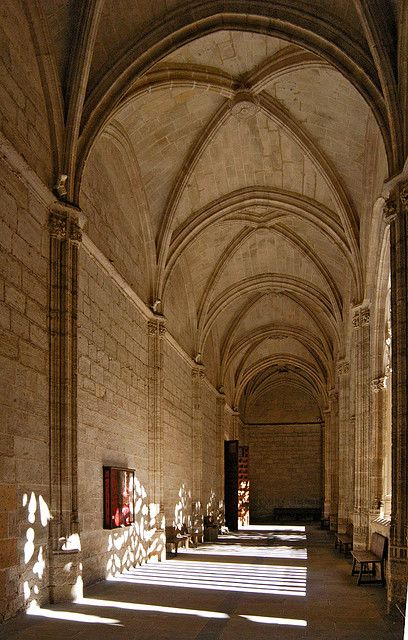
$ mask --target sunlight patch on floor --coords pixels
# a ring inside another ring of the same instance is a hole
[[[264,624],[273,624],[291,626],[299,626],[306,627],[307,625],[307,620],[284,618],[273,617],[250,615],[241,615],[238,617],[244,618],[252,622]]]
[[[275,558],[288,559],[307,560],[307,552],[306,548],[295,548],[288,546],[281,545],[265,546],[244,546],[240,544],[233,545],[233,544],[224,545],[216,544],[207,544],[197,549],[182,549],[181,554],[192,554],[196,556],[201,555],[254,557],[265,558]]]
[[[27,615],[47,618],[49,619],[62,620],[72,622],[76,622],[96,624],[102,624],[118,626],[122,626],[119,620],[115,619],[101,617],[95,615],[85,614],[69,611],[62,611],[43,608],[36,606],[30,606],[27,611]]]
[[[153,565],[147,565],[133,569],[123,574],[111,578],[111,580],[136,584],[144,584],[186,588],[206,589],[247,593],[300,596],[306,596],[306,567],[283,566],[277,565],[257,565],[238,563],[191,562],[178,560]]]
[[[132,603],[119,601],[105,600],[84,597],[76,601],[76,603],[90,606],[115,608],[133,611],[161,613],[168,614],[190,615],[195,616],[214,619],[228,619],[229,615],[221,612],[182,608],[138,603]]]

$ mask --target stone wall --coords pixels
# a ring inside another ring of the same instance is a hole
[[[163,420],[163,476],[164,492],[163,499],[165,516],[168,524],[184,522],[187,516],[191,514],[191,504],[193,485],[193,443],[191,367],[186,360],[167,340],[164,349],[163,378],[163,398],[162,402]]]
[[[0,620],[11,615],[33,600],[41,603],[47,600],[47,563],[49,479],[48,364],[48,292],[47,287],[49,246],[46,208],[4,164],[0,163],[0,366],[2,376],[0,391],[1,430],[0,449]]]
[[[320,508],[322,491],[321,436],[321,425],[265,425],[248,428],[247,440],[249,447],[250,513],[250,518],[258,518],[272,515],[274,508]]]
[[[52,154],[50,141],[49,122],[38,63],[40,58],[33,44],[27,18],[30,13],[30,7],[24,5],[31,4],[18,0],[4,0],[1,4],[0,47],[1,54],[0,67],[0,129],[15,148],[45,182],[50,184],[52,173]],[[57,126],[56,122],[51,126]]]
[[[223,497],[219,495],[219,480],[216,474],[219,462],[217,459],[220,454],[219,447],[217,443],[216,393],[209,385],[205,385],[203,397],[203,472],[202,495],[204,511],[209,514],[216,512],[218,508],[218,500]]]
[[[143,502],[147,502],[148,466],[147,379],[147,324],[133,304],[98,263],[83,248],[81,252],[79,281],[80,287],[78,315],[79,359],[78,394],[79,428],[79,507],[84,581],[88,583],[105,578],[107,574],[124,568],[126,561],[130,560],[129,549],[133,544],[137,548],[131,551],[134,561],[144,561],[146,552],[143,537],[136,533],[136,526],[127,530],[103,531],[103,494],[102,465],[136,469],[137,490]],[[137,517],[139,532],[145,529],[140,524],[146,515],[139,510]]]
[[[131,163],[126,155],[126,149],[111,137],[106,135],[96,143],[85,168],[81,192],[80,204],[87,217],[86,233],[93,242],[132,288],[135,293],[146,302],[150,297],[150,280],[149,263],[152,259],[148,233],[149,223],[145,216],[145,203],[143,197],[143,190],[138,188],[137,175],[135,170],[131,170]]]
[[[131,564],[144,562],[151,557],[149,524],[153,499],[151,485],[153,464],[149,447],[149,379],[150,373],[148,325],[149,311],[141,312],[142,302],[129,296],[129,291],[119,277],[112,277],[113,270],[90,241],[86,240],[80,254],[78,326],[79,370],[78,383],[79,441],[79,510],[84,584],[90,583],[122,570]],[[217,441],[216,391],[199,375],[199,400],[193,420],[193,373],[196,369],[193,362],[165,330],[162,336],[161,358],[155,363],[161,368],[157,390],[161,394],[158,422],[161,432],[163,507],[167,524],[190,522],[192,511],[192,500],[200,500],[205,511],[212,502],[218,506],[219,499],[221,443]],[[125,467],[136,469],[137,510],[135,526],[128,529],[103,530],[102,465]],[[193,495],[194,477],[199,477],[198,493]]]
[[[292,423],[316,421],[320,416],[320,411],[314,398],[293,385],[286,383],[280,386],[273,391],[262,394],[247,412],[246,418],[249,423]]]

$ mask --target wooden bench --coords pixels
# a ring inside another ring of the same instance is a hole
[[[169,545],[171,550],[171,546],[174,546],[174,555],[177,555],[178,550],[178,546],[181,544],[187,545],[189,540],[191,539],[189,534],[184,534],[181,530],[174,526],[166,526],[165,529],[166,542],[166,546]]]
[[[346,528],[346,532],[342,533],[335,533],[335,548],[338,548],[340,553],[344,550],[344,554],[346,557],[351,550],[353,542],[353,523],[348,523]]]
[[[188,545],[190,545],[190,543],[195,547],[197,547],[199,542],[199,534],[198,530],[190,530],[187,526],[186,524],[182,524],[180,530],[179,530],[181,534],[186,536],[188,537],[187,544]]]
[[[386,558],[388,541],[387,538],[377,533],[373,533],[371,539],[370,549],[367,551],[352,550],[353,561],[352,574],[353,575],[359,574],[358,581],[358,585],[363,584],[381,583],[384,587],[385,583],[384,564]],[[380,578],[376,578],[376,565],[380,564]],[[369,576],[369,579],[362,580],[362,576]],[[356,564],[360,564],[360,569],[357,568]]]

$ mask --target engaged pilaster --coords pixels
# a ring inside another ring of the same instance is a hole
[[[242,426],[240,414],[238,407],[234,407],[231,414],[232,418],[232,439],[238,440],[239,441],[240,440],[241,430],[241,424]]]
[[[50,524],[50,601],[55,602],[71,599],[82,591],[78,509],[77,400],[77,309],[78,287],[78,251],[82,236],[79,209],[66,205],[58,205],[49,213],[50,253],[50,288],[49,311],[50,336],[50,509],[52,517]]]
[[[356,310],[353,317],[355,366],[354,365],[355,385],[355,437],[354,500],[354,523],[353,546],[358,549],[364,549],[368,547],[369,527],[369,510],[370,504],[369,495],[369,441],[370,419],[370,308],[365,306]]]
[[[216,408],[217,442],[217,464],[216,468],[217,486],[218,499],[221,500],[224,495],[224,428],[225,406],[225,394],[220,392],[219,393],[216,399]]]
[[[205,374],[203,365],[199,365],[192,369],[192,400],[193,404],[192,409],[193,422],[192,435],[193,469],[193,501],[196,505],[195,510],[198,514],[198,503],[203,508],[202,502],[203,498],[203,425],[202,402],[202,388],[204,381]]]
[[[405,601],[408,575],[407,558],[408,482],[408,391],[407,387],[408,365],[408,233],[407,225],[408,213],[408,182],[400,182],[384,206],[384,215],[390,226],[391,295],[392,345],[392,502],[389,561],[390,577],[388,593],[389,602],[400,603]]]
[[[324,518],[328,518],[331,513],[331,455],[330,457],[331,447],[330,443],[331,441],[330,412],[329,408],[324,411],[324,421],[323,440],[324,462],[324,505],[323,512]]]
[[[148,421],[149,427],[148,431],[149,435],[149,480],[151,496],[151,500],[156,506],[157,513],[162,512],[163,496],[163,437],[162,412],[161,401],[163,393],[163,343],[165,335],[165,320],[161,317],[152,319],[148,323],[148,356],[149,370],[148,393],[148,408],[149,416]]]
[[[338,452],[339,448],[338,435],[338,405],[339,398],[338,393],[334,388],[329,392],[330,404],[330,476],[330,530],[337,531],[338,525],[338,510],[339,488],[339,457]]]
[[[371,392],[372,396],[371,403],[371,423],[369,447],[370,457],[370,517],[373,519],[379,516],[381,510],[383,495],[383,455],[384,449],[383,445],[385,418],[386,392],[386,378],[382,376],[371,381]]]
[[[350,495],[353,495],[353,479],[350,471],[354,466],[354,459],[353,440],[350,436],[350,418],[349,414],[350,404],[349,398],[350,378],[350,365],[348,361],[340,360],[337,367],[339,398],[339,414],[338,461],[339,488],[338,505],[338,532],[345,532],[352,510],[353,505],[350,502]]]

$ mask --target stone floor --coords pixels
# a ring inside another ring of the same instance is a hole
[[[350,562],[336,552],[329,535],[313,526],[278,526],[249,528],[238,533],[220,537],[218,543],[208,543],[196,549],[184,550],[164,563],[146,565],[121,576],[87,588],[83,600],[77,603],[48,607],[6,623],[0,631],[0,640],[94,640],[211,640],[215,639],[230,640],[300,640],[304,638],[342,640],[398,640],[403,638],[402,616],[386,616],[385,589],[378,585],[358,586],[350,573]]]

